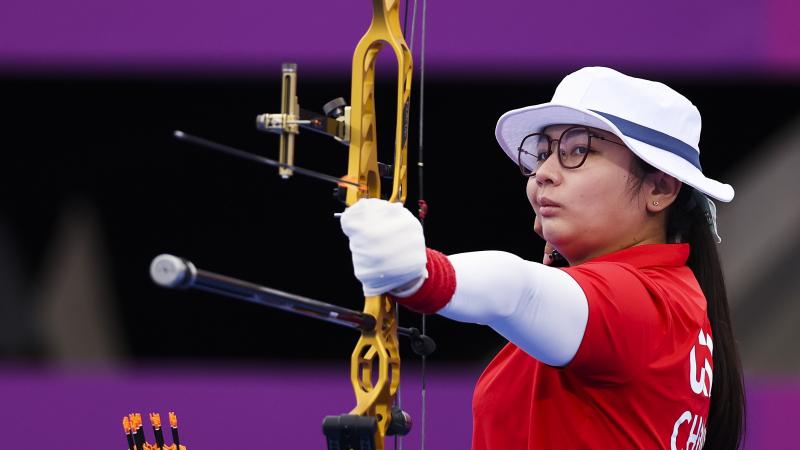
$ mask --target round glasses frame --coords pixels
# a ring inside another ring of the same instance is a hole
[[[592,139],[598,139],[625,147],[627,145],[609,139],[592,132],[592,129],[584,126],[573,126],[564,130],[557,139],[553,139],[548,135],[544,133],[531,133],[523,138],[518,148],[518,155],[517,162],[521,173],[525,178],[535,176],[536,171],[528,170],[523,162],[523,155],[529,155],[534,157],[539,165],[543,164],[552,154],[553,142],[557,142],[558,154],[558,159],[561,166],[566,169],[575,169],[581,167],[585,162],[591,149]],[[566,134],[578,130],[582,130],[586,132],[587,138],[587,152],[583,156],[578,163],[569,165],[563,161],[567,154],[561,147],[562,140]],[[539,160],[539,154],[532,154],[523,148],[526,140],[538,137],[542,137],[546,139],[547,143],[547,151],[543,159]]]

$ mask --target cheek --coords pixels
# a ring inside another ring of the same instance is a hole
[[[575,210],[581,214],[588,223],[595,223],[611,220],[620,212],[631,208],[631,194],[628,188],[626,174],[613,174],[617,176],[604,177],[590,183],[587,179],[577,180],[574,192]]]
[[[533,206],[533,199],[535,198],[538,187],[538,185],[532,176],[528,181],[526,187],[526,195],[530,204]]]

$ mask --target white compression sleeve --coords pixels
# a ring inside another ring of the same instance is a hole
[[[583,291],[576,281],[564,271],[538,263],[524,260],[512,254],[498,251],[481,251],[447,256],[456,271],[456,289],[451,301],[438,313],[456,321],[484,324],[489,326],[530,355],[547,364],[554,366],[564,366],[573,359],[582,341],[588,318],[588,301]]]

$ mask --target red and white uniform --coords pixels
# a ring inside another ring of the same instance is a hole
[[[691,270],[685,265],[689,254],[689,244],[659,244],[632,247],[562,270],[569,275],[565,295],[572,300],[568,284],[574,280],[583,292],[576,304],[588,305],[588,320],[554,319],[565,328],[575,328],[553,338],[503,322],[518,321],[517,314],[500,314],[490,322],[468,312],[482,310],[471,303],[504,303],[508,297],[519,304],[501,306],[506,310],[526,312],[535,321],[530,328],[542,328],[548,317],[536,317],[536,312],[558,306],[558,299],[542,299],[539,286],[511,288],[520,291],[481,295],[474,286],[481,283],[461,274],[482,272],[513,273],[518,267],[546,267],[516,258],[500,258],[488,267],[480,268],[480,258],[457,255],[447,256],[428,250],[428,279],[416,295],[400,301],[413,309],[450,315],[459,320],[487,323],[512,341],[493,360],[478,380],[473,399],[473,450],[612,449],[642,448],[647,449],[699,450],[703,445],[713,374],[712,356],[713,345],[704,296]],[[571,348],[563,368],[548,365],[530,355],[559,355],[559,347]],[[565,283],[552,276],[537,280],[537,284]],[[490,289],[502,290],[513,284],[506,280]],[[458,292],[462,282],[469,294]],[[490,279],[481,284],[493,285]]]

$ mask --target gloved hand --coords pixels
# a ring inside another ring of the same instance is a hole
[[[427,260],[425,242],[421,223],[401,204],[378,199],[362,199],[344,211],[341,217],[341,225],[350,242],[355,275],[361,282],[366,296],[388,293],[401,297],[409,296],[416,292],[428,276],[426,265]]]

